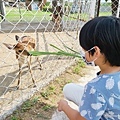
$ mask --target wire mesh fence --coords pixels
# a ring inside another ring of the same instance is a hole
[[[28,48],[30,47],[34,48],[39,51],[50,51],[54,52],[58,51],[49,45],[52,44],[58,47],[63,50],[70,51],[64,46],[67,46],[79,52],[81,48],[79,46],[78,39],[78,35],[79,31],[84,24],[89,20],[97,16],[106,16],[113,15],[119,17],[119,7],[120,5],[119,0],[65,0],[67,1],[51,0],[48,1],[44,0],[43,1],[37,0],[0,0],[0,14],[1,18],[0,21],[0,120],[5,119],[7,115],[11,114],[14,110],[30,97],[37,91],[39,91],[57,76],[58,76],[66,70],[66,68],[75,63],[75,58],[71,57],[46,55],[37,57],[32,56],[31,66],[27,65],[27,61],[29,56],[27,52],[29,52]],[[33,87],[32,77],[30,72],[32,68],[32,74],[36,83],[36,87]],[[30,42],[26,37],[29,36],[36,41],[34,42]],[[20,82],[19,89],[17,89],[18,81],[20,79]],[[41,70],[37,60],[38,58],[42,68]],[[21,60],[24,64],[20,68],[20,62]],[[16,35],[20,37],[16,42]],[[22,43],[23,37],[26,41]],[[10,46],[6,47],[3,43],[4,43]],[[20,72],[22,74],[20,78],[19,77]],[[32,46],[34,43],[34,47]]]

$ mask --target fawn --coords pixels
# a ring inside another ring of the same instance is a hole
[[[61,24],[63,13],[62,7],[60,3],[58,2],[60,1],[53,0],[52,3],[52,9],[49,11],[53,13],[49,15],[52,16],[52,20],[55,24],[55,28],[56,26],[58,30],[61,26],[60,27]]]
[[[28,65],[28,66],[30,74],[31,74],[32,80],[34,84],[34,87],[36,87],[35,81],[33,77],[31,66],[31,56],[29,52],[30,51],[34,51],[35,49],[35,44],[36,46],[35,41],[36,40],[31,37],[29,36],[24,36],[20,38],[19,36],[15,35],[15,38],[17,42],[18,43],[13,45],[11,44],[3,43],[8,49],[12,49],[15,50],[16,56],[17,61],[18,59],[19,69],[19,76],[17,85],[17,89],[19,88],[20,80],[21,82],[22,67],[26,60]],[[37,60],[40,66],[40,69],[42,69],[41,64],[38,59],[38,58],[37,56]]]

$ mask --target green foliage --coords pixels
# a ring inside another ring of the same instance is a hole
[[[45,6],[49,6],[50,4],[50,2],[46,2]]]
[[[19,120],[16,116],[12,116],[10,120]]]
[[[24,103],[22,106],[21,110],[22,112],[26,112],[28,110],[34,105],[37,103],[39,98],[38,97],[34,97],[36,98],[30,99],[25,102]]]
[[[46,111],[52,108],[52,106],[50,105],[46,105],[41,108],[45,111]]]
[[[48,99],[49,94],[50,96],[49,92],[48,92],[44,91],[46,92],[41,92],[41,96],[45,98],[46,99]]]
[[[41,92],[41,96],[45,98],[45,99],[49,99],[49,96],[54,94],[56,89],[56,87],[52,85],[48,87],[45,91]]]
[[[44,6],[42,10],[44,12],[49,12],[49,8],[50,9],[48,6]]]
[[[84,61],[80,60],[79,60],[73,69],[73,73],[78,74],[80,73],[82,67],[83,68],[84,68],[86,64],[85,63]]]

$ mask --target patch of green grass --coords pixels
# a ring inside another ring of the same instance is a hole
[[[56,87],[53,85],[52,85],[47,88],[47,89],[40,93],[42,97],[46,98],[44,99],[49,99],[49,96],[53,94],[55,94]]]
[[[29,21],[40,22],[42,20],[50,20],[51,19],[50,16],[51,13],[50,12],[36,11],[37,10],[28,11],[25,9],[21,8],[19,13],[19,9],[17,8],[6,7],[6,16],[5,17],[6,21],[15,22],[21,21],[25,22],[23,21],[31,22]]]
[[[21,120],[15,116],[12,116],[10,120]]]
[[[25,102],[24,103],[21,108],[22,113],[23,112],[25,112],[30,109],[31,109],[31,107],[35,105],[38,101],[38,99],[40,98],[36,97],[32,99],[30,99]]]
[[[45,11],[43,11],[37,10],[39,11],[34,10],[30,11],[28,9],[28,11],[24,8],[20,8],[20,12],[18,8],[14,7],[15,8],[10,7],[6,7],[6,15],[5,17],[6,21],[14,22],[18,22],[18,21],[22,22],[26,21],[28,22],[35,21],[33,22],[47,21],[51,20],[51,15],[50,17],[51,12],[47,11],[49,10]],[[69,16],[63,16],[63,19],[66,20],[76,20],[79,14],[77,13],[73,13],[75,14],[69,14]],[[81,15],[86,19],[89,17],[84,17],[87,15]],[[47,10],[49,6],[46,6],[46,8]]]
[[[84,68],[86,64],[85,63],[84,61],[80,60],[79,60],[72,70],[74,74],[79,74],[81,70],[81,68]]]
[[[22,8],[18,9],[17,7],[8,7],[4,8],[6,9],[6,14],[5,18],[7,21],[14,22],[22,21],[25,22],[23,21],[32,22],[30,21],[39,22],[45,20],[49,21],[51,18],[50,14],[52,13],[50,11],[49,13],[50,3],[51,2],[47,2],[45,6],[42,8],[44,8],[43,11],[37,10],[39,11],[34,10],[30,11],[28,10],[27,12],[26,8]],[[80,19],[87,21],[89,18],[89,14],[87,13],[69,13],[68,15],[64,15],[63,18],[64,21],[68,20],[72,21],[70,20],[75,20],[79,18]],[[112,12],[111,11],[107,11],[105,12],[101,12],[100,11],[99,16],[103,16],[112,15]],[[102,4],[101,5],[101,6],[105,6],[107,7],[111,6],[111,3],[104,3]],[[69,3],[69,6],[72,6],[72,3]]]
[[[46,105],[48,104],[45,105],[41,108],[45,111],[49,110],[53,107],[50,105]]]
[[[43,115],[43,114],[39,114],[38,113],[37,118],[42,118],[44,120],[50,120],[50,118]]]
[[[48,99],[49,95],[50,95],[49,92],[45,91],[46,92],[41,92],[41,96],[45,98],[46,99]]]
[[[111,16],[112,14],[112,12],[108,11],[110,12],[101,12],[100,11],[99,16]]]

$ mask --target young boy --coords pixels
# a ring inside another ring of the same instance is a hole
[[[72,101],[78,105],[79,107],[79,112],[71,108],[65,100],[60,100],[58,103],[58,110],[60,111],[64,111],[70,120],[120,120],[120,19],[112,16],[100,16],[102,17],[97,17],[87,22],[82,28],[80,32],[79,40],[80,44],[83,49],[85,53],[85,55],[86,61],[90,62],[94,62],[100,69],[100,71],[96,78],[95,78],[86,84],[84,88],[80,86],[73,83],[68,84],[63,88],[64,95],[67,99]]]

